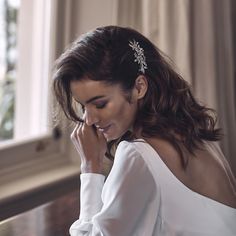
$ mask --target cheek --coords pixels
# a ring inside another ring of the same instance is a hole
[[[109,103],[108,103],[106,108],[101,114],[100,118],[102,123],[105,124],[112,122],[113,123],[117,125],[115,126],[125,126],[130,125],[130,124],[133,120],[134,115],[136,110],[137,104],[131,104],[122,98],[116,98],[115,100]]]
[[[122,113],[124,109],[124,106],[121,104],[110,104],[107,109],[106,112],[105,114],[104,112],[104,118],[106,118],[114,121],[117,120],[119,121],[122,117]]]
[[[116,122],[118,124],[121,126],[125,126],[126,127],[130,126],[133,121],[136,109],[135,105],[127,102],[122,102],[124,103],[119,104],[119,106],[114,110],[112,114],[113,118]]]

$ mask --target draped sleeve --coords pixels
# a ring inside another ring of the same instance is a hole
[[[131,236],[139,222],[140,219],[145,211],[145,207],[147,207],[150,199],[154,193],[156,186],[153,177],[141,155],[130,142],[122,141],[119,145],[117,149],[113,166],[104,184],[104,175],[89,173],[81,174],[81,187],[80,200],[81,206],[79,219],[72,224],[70,228],[70,232],[71,236],[80,236],[84,235],[89,236]]]

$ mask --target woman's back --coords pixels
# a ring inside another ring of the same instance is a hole
[[[210,142],[206,143],[204,149],[195,151],[195,155],[189,155],[188,164],[185,170],[182,166],[180,157],[177,151],[166,141],[154,138],[150,139],[146,139],[147,141],[154,149],[159,155],[162,160],[177,179],[183,183],[187,187],[195,192],[221,203],[231,207],[236,208],[236,182],[231,170],[228,164],[219,148],[215,144]]]
[[[156,183],[157,196],[153,204],[157,201],[159,205],[158,206],[155,229],[153,231],[152,235],[160,235],[164,236],[171,235],[193,236],[204,235],[210,235],[219,236],[224,235],[231,236],[235,235],[236,229],[235,221],[236,219],[236,201],[233,184],[229,173],[219,159],[215,160],[209,147],[204,151],[196,152],[194,162],[189,163],[185,171],[181,166],[180,159],[169,145],[164,141],[152,139],[146,139],[145,142],[134,142],[135,149],[139,152],[145,161]],[[197,163],[197,159],[203,159]]]

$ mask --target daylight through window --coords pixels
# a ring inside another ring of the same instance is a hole
[[[20,0],[0,0],[0,52],[1,50],[0,59],[0,141],[2,140],[9,139],[13,137],[14,127],[14,112],[15,90],[16,73],[17,55],[17,31],[18,15],[20,4]]]

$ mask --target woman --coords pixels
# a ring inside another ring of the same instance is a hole
[[[71,236],[86,235],[105,235],[114,236],[185,235],[190,236],[201,235],[236,235],[236,188],[235,179],[229,166],[215,141],[221,140],[220,130],[215,127],[216,121],[213,111],[198,103],[194,98],[187,83],[174,71],[154,45],[146,38],[134,30],[115,26],[108,26],[95,29],[79,38],[56,62],[56,70],[54,76],[54,91],[57,99],[67,117],[77,123],[71,137],[81,159],[81,206],[79,219],[71,225],[70,232]],[[105,154],[111,159],[113,147],[116,147],[113,166],[106,180],[103,174],[103,161]],[[81,118],[73,105],[79,103],[84,111]]]

